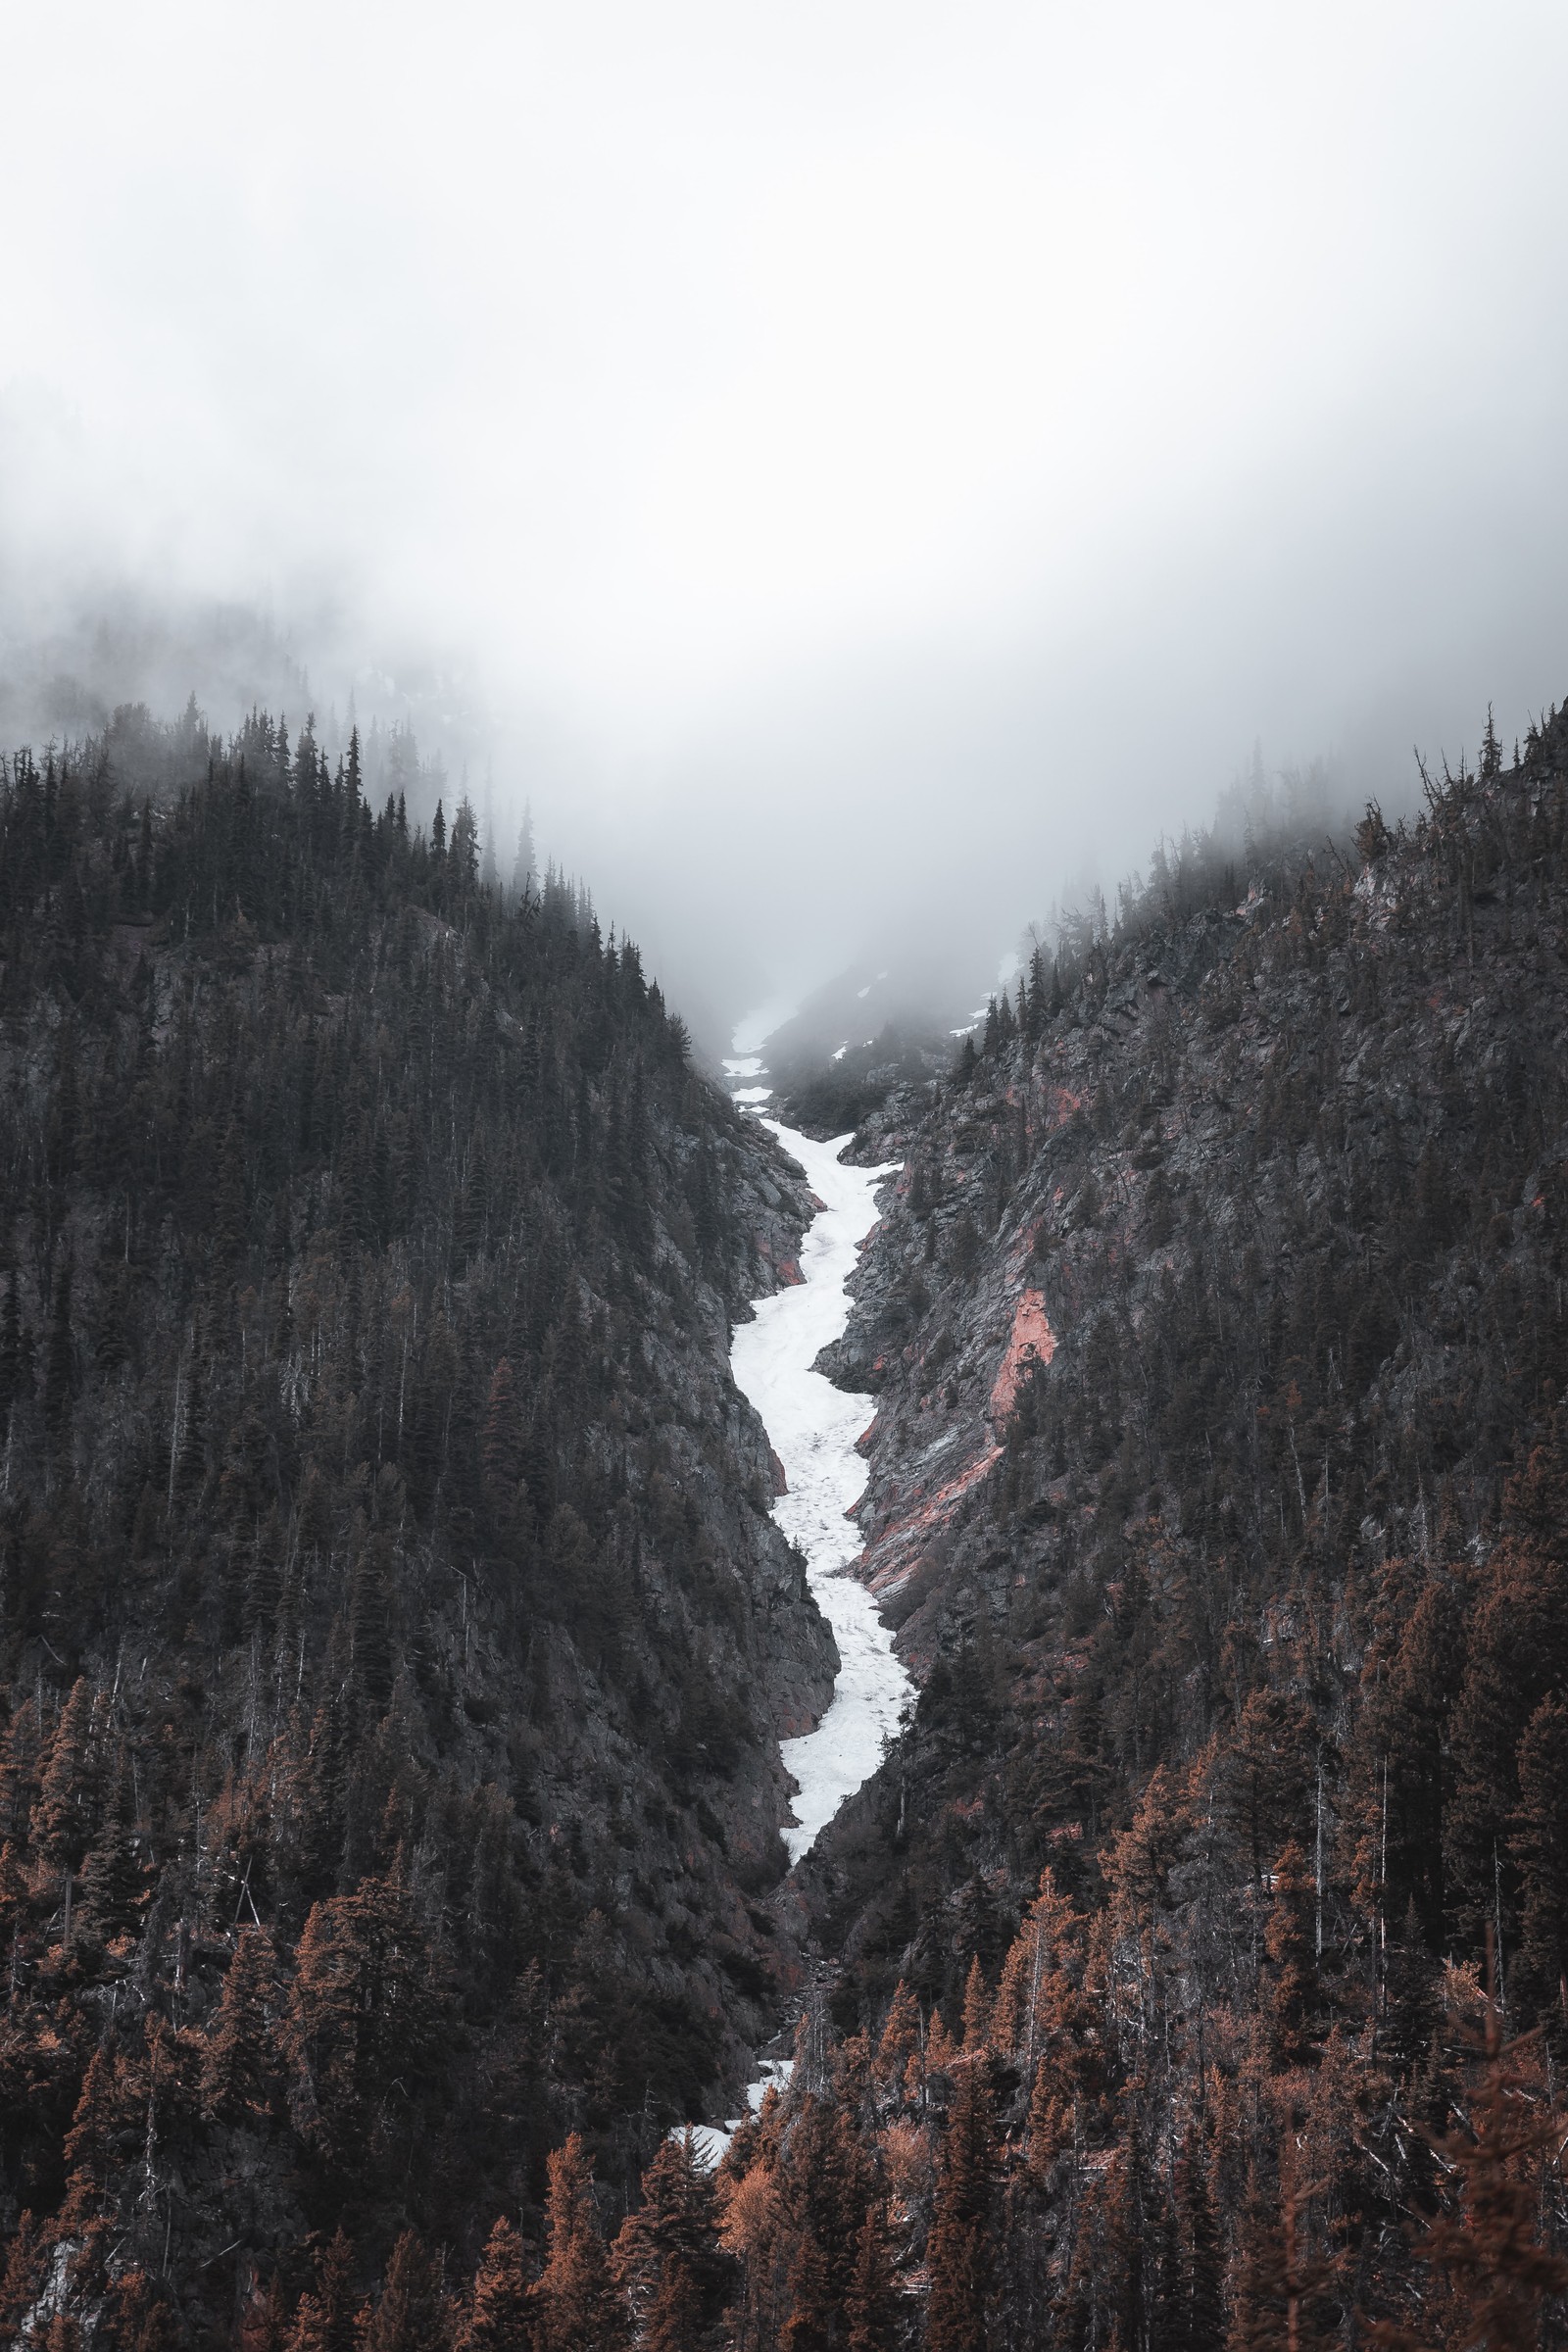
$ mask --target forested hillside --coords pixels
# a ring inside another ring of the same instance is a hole
[[[0,2212],[9,2237],[0,2338],[146,2346],[235,2341],[337,2343],[403,2230],[404,2282],[437,2256],[466,2278],[497,2216],[537,2229],[550,2151],[576,2128],[623,2196],[670,2124],[724,2097],[794,1962],[759,1899],[782,1875],[786,1789],[775,1741],[821,1706],[836,1660],[798,1562],[770,1523],[767,1446],[727,1376],[728,1325],[796,1247],[808,1204],[785,1161],[690,1065],[685,1038],[627,940],[606,939],[575,889],[485,887],[472,810],[367,804],[357,737],[337,764],[261,714],[221,745],[192,710],[172,728],[124,710],[103,738],[0,770]],[[340,2314],[320,2336],[292,2316],[317,2263]]]
[[[1352,849],[1277,838],[1235,857],[1202,840],[1163,854],[1113,928],[1043,955],[940,1093],[893,1102],[860,1141],[867,1158],[906,1157],[839,1361],[847,1381],[878,1390],[863,1517],[869,1572],[923,1684],[914,1729],[798,1873],[833,1958],[796,2103],[731,2155],[750,2294],[772,2315],[745,2341],[1180,2351],[1219,2345],[1561,2343],[1567,2230],[1553,2109],[1568,2049],[1568,721],[1555,717],[1508,763],[1489,733],[1480,772],[1431,781],[1420,821],[1392,829],[1371,809]],[[796,2180],[792,2133],[837,2150],[830,2185]]]
[[[892,1085],[856,1148],[904,1164],[833,1369],[871,1391],[864,1563],[922,1687],[912,1727],[772,1904],[783,1795],[774,1739],[826,1695],[830,1645],[766,1512],[768,1450],[725,1374],[727,1322],[790,1251],[809,1204],[775,1153],[689,1070],[681,1029],[575,891],[486,888],[466,808],[425,831],[261,718],[232,746],[124,715],[101,745],[6,771],[0,859],[5,1130],[3,1821],[5,2266],[0,2326],[31,2345],[246,2345],[297,2352],[1175,2352],[1562,2345],[1568,2297],[1562,2068],[1568,2057],[1568,717],[1429,788],[1419,821],[1324,840],[1183,841],[1107,923],[1062,937],[938,1084]],[[667,2126],[715,2105],[798,1987],[803,1911],[818,1942],[791,2079],[708,2175]]]

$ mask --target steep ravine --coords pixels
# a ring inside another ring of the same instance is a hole
[[[781,1742],[785,1764],[797,1783],[796,1823],[784,1832],[792,1862],[797,1863],[840,1805],[875,1770],[911,1686],[869,1592],[851,1572],[862,1546],[853,1516],[866,1480],[858,1445],[866,1419],[865,1399],[836,1388],[814,1365],[818,1353],[842,1335],[851,1309],[847,1286],[875,1218],[874,1196],[879,1182],[896,1172],[897,1162],[869,1170],[845,1166],[838,1156],[848,1138],[820,1144],[772,1120],[764,1122],[803,1168],[820,1206],[802,1244],[799,1281],[757,1302],[756,1319],[736,1331],[731,1361],[736,1383],[759,1412],[786,1481],[773,1515],[807,1561],[809,1590],[832,1626],[842,1661],[829,1707],[813,1732]]]
[[[731,1356],[733,1378],[766,1429],[774,1459],[774,1520],[805,1558],[810,1593],[832,1627],[841,1662],[831,1698],[814,1730],[780,1741],[782,1759],[795,1785],[794,1821],[783,1833],[793,1866],[801,1860],[841,1806],[875,1772],[913,1689],[875,1602],[854,1571],[862,1546],[854,1518],[866,1479],[861,1449],[868,1400],[834,1385],[815,1365],[821,1351],[842,1338],[850,1312],[849,1284],[877,1222],[875,1195],[900,1163],[869,1168],[847,1166],[840,1156],[850,1138],[816,1141],[770,1118],[761,1120],[804,1172],[816,1208],[795,1263],[781,1265],[785,1286],[755,1302],[754,1320],[735,1331]],[[757,1108],[769,1098],[760,1060],[753,1056],[728,1065],[737,1100]],[[755,2109],[768,2083],[788,2074],[788,2061],[765,2058],[748,2093]],[[705,2154],[715,2160],[734,2125],[701,2134]]]

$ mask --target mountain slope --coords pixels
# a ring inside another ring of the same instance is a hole
[[[1392,832],[1372,809],[1350,854],[1282,839],[1231,865],[1214,844],[1188,844],[1112,931],[1037,961],[1017,1007],[1000,1006],[949,1086],[895,1098],[859,1140],[867,1158],[906,1157],[835,1365],[847,1384],[879,1392],[867,1439],[866,1567],[923,1687],[912,1729],[797,1874],[832,1955],[831,2014],[853,2039],[816,2080],[881,2179],[895,2183],[914,2131],[939,2192],[900,2203],[906,2283],[930,2288],[932,2342],[1185,2342],[1182,2194],[1204,2200],[1215,2312],[1244,2343],[1274,2341],[1248,2300],[1288,2237],[1325,2263],[1315,2326],[1415,2309],[1418,2223],[1437,2198],[1420,2135],[1468,2111],[1463,2035],[1493,1936],[1509,2020],[1564,2038],[1568,1861],[1561,1835],[1568,1625],[1568,1323],[1563,1257],[1568,1179],[1568,721],[1554,716],[1508,766],[1490,738],[1480,774],[1433,783],[1422,820]],[[1006,2234],[979,2285],[937,2232],[956,2132],[969,2152],[964,2226]],[[923,2014],[920,2089],[855,2072],[888,2034],[904,2049]],[[952,2289],[980,2332],[942,2335],[936,2305]],[[1539,2050],[1519,2081],[1527,2098],[1549,2088]]]
[[[64,2246],[84,2314],[154,2274],[181,2341],[225,2341],[236,2295],[343,2223],[373,2271],[405,2219],[472,2254],[498,2209],[537,2211],[547,2149],[578,2125],[622,2174],[654,2150],[666,2124],[722,2098],[795,1961],[760,1898],[782,1874],[786,1788],[775,1741],[811,1719],[831,1688],[833,1642],[771,1520],[766,1440],[727,1374],[728,1328],[796,1248],[809,1207],[797,1174],[688,1064],[685,1040],[628,942],[604,941],[584,900],[560,884],[507,900],[481,886],[471,810],[413,827],[401,796],[368,808],[355,744],[337,768],[259,715],[230,746],[208,738],[193,709],[175,728],[123,711],[103,739],[0,775],[0,1930],[12,1987],[0,2051],[2,2195],[42,2232],[12,2288],[13,2320]]]

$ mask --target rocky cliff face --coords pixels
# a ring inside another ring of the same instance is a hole
[[[1435,786],[1422,822],[1392,834],[1373,810],[1352,856],[1282,842],[1236,870],[1215,851],[1164,871],[1119,931],[1038,972],[1016,1018],[1007,1009],[968,1079],[894,1097],[857,1141],[866,1157],[906,1159],[834,1368],[878,1396],[866,1438],[865,1570],[926,1692],[915,1731],[808,1866],[821,1921],[863,1989],[904,1969],[943,1991],[1049,1859],[1086,1890],[1155,1766],[1182,1762],[1237,1721],[1251,1690],[1292,1679],[1283,1644],[1314,1610],[1339,1627],[1309,1701],[1342,1759],[1360,1707],[1357,1677],[1373,1637],[1366,1593],[1391,1557],[1477,1562],[1494,1542],[1502,1487],[1568,1372],[1563,1278],[1568,937],[1563,819],[1568,732],[1559,720],[1533,738],[1521,763]],[[1434,1940],[1475,1914],[1474,1860],[1408,1864]]]

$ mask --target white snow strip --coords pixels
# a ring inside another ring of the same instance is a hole
[[[784,1832],[792,1863],[798,1861],[844,1801],[875,1771],[912,1687],[870,1593],[849,1571],[861,1549],[858,1533],[846,1515],[863,1492],[867,1473],[855,1446],[873,1410],[869,1397],[842,1393],[811,1367],[820,1348],[843,1334],[851,1307],[845,1285],[857,1262],[858,1247],[876,1222],[874,1191],[899,1163],[868,1170],[844,1166],[838,1155],[851,1138],[818,1143],[770,1119],[765,1121],[803,1169],[822,1207],[806,1234],[801,1252],[802,1283],[756,1302],[756,1320],[735,1331],[731,1362],[735,1381],[757,1408],[784,1467],[789,1491],[775,1502],[774,1517],[806,1557],[811,1592],[833,1627],[842,1664],[831,1701],[815,1731],[781,1743],[782,1758],[798,1785],[795,1823]]]
[[[762,1072],[764,1066],[760,1054],[754,1054],[726,1057],[720,1065],[727,1078],[755,1078]]]
[[[865,1470],[855,1445],[870,1414],[870,1398],[842,1392],[810,1367],[821,1348],[842,1335],[850,1314],[847,1285],[862,1242],[876,1222],[874,1190],[900,1163],[867,1170],[845,1167],[837,1156],[851,1138],[821,1144],[767,1118],[766,1123],[801,1166],[822,1206],[806,1233],[799,1257],[803,1281],[756,1303],[754,1322],[735,1331],[730,1366],[737,1384],[758,1410],[786,1473],[789,1491],[774,1503],[774,1517],[806,1557],[810,1590],[834,1630],[842,1663],[832,1696],[815,1732],[781,1742],[781,1754],[797,1785],[796,1821],[783,1832],[793,1866],[841,1805],[877,1767],[913,1688],[868,1591],[848,1572],[862,1548],[847,1513],[864,1490]],[[706,2170],[717,2167],[743,2118],[722,2125],[692,2127],[694,2153]],[[785,2087],[793,2072],[793,2059],[763,2059],[746,2093],[751,2114],[760,2113],[768,2086]],[[737,1090],[736,1101],[768,1090]]]
[[[751,1086],[732,1089],[732,1099],[735,1102],[743,1104],[758,1104],[771,1100],[774,1090],[767,1086]]]

